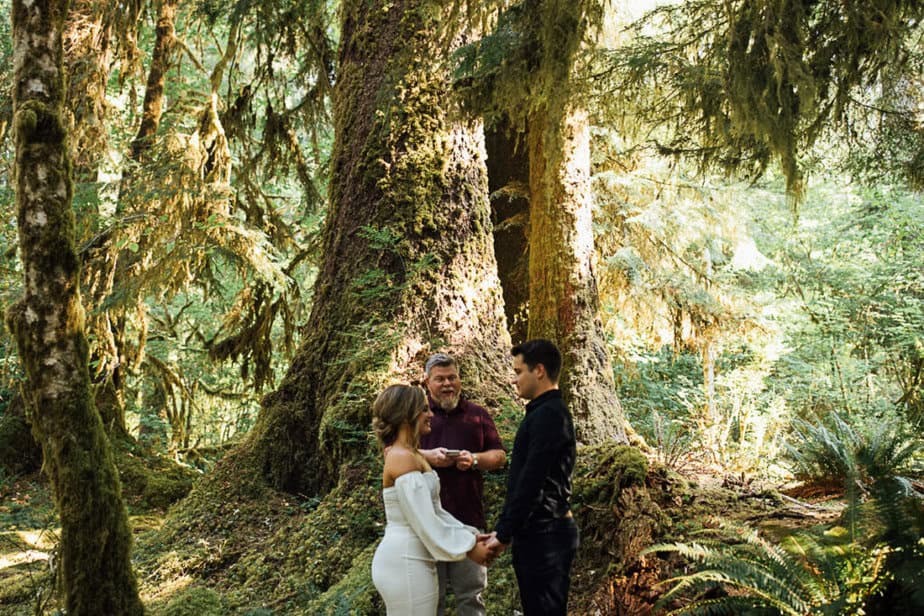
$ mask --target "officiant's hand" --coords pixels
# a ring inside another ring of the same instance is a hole
[[[428,450],[419,450],[432,468],[445,468],[454,465],[457,458],[456,457],[447,455],[448,449],[444,447],[438,447]]]
[[[469,450],[461,450],[458,456],[454,457],[454,463],[457,469],[461,471],[465,471],[472,468],[474,461],[474,456]]]

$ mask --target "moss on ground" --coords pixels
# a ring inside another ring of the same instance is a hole
[[[10,400],[6,399],[12,395],[7,391],[0,389],[0,472],[11,474],[24,474],[33,472],[39,469],[41,465],[41,449],[36,442],[24,414],[21,399],[17,397]]]
[[[200,587],[191,587],[179,592],[171,599],[162,612],[162,616],[220,616],[227,612],[220,594],[208,588]]]
[[[338,487],[322,498],[294,496],[268,488],[245,447],[235,450],[204,477],[184,500],[172,507],[162,525],[158,513],[133,518],[132,527],[151,529],[135,536],[134,562],[149,615],[154,616],[233,614],[244,616],[272,616],[288,614],[380,614],[385,611],[371,581],[371,559],[385,526],[381,495],[381,463],[378,451],[370,445],[356,464],[341,469]],[[583,541],[574,568],[570,611],[575,614],[642,614],[657,597],[656,584],[675,563],[649,556],[641,559],[638,553],[653,542],[688,539],[718,513],[741,521],[772,514],[780,505],[769,496],[747,495],[727,489],[695,486],[669,470],[649,464],[638,451],[623,446],[605,445],[580,448],[575,473],[573,506]],[[30,614],[35,589],[52,587],[44,561],[35,561],[28,570],[23,564],[0,571],[0,613]],[[509,550],[490,568],[486,603],[491,614],[512,614],[520,605]],[[485,491],[488,521],[497,520],[506,490],[506,472],[487,473]],[[51,510],[46,488],[21,482],[6,484],[5,502],[15,493],[31,494],[27,506],[44,503],[46,514]],[[0,512],[0,523],[40,524],[36,507],[30,518],[20,509]],[[508,408],[498,422],[506,442],[510,442],[518,409]],[[28,546],[20,541],[10,550],[23,552]]]
[[[199,471],[176,462],[154,451],[142,447],[131,441],[117,440],[114,444],[115,463],[119,472],[124,501],[131,512],[140,512],[154,510],[163,510],[186,496],[192,488],[194,481],[201,476]]]

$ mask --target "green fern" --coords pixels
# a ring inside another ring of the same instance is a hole
[[[885,579],[883,563],[887,549],[869,550],[849,540],[846,532],[832,532],[819,539],[807,534],[795,536],[778,545],[761,538],[753,529],[722,523],[719,528],[708,531],[717,538],[690,544],[671,543],[653,546],[644,553],[674,552],[692,561],[696,571],[664,581],[672,586],[660,599],[656,607],[660,609],[681,598],[690,597],[688,604],[670,611],[668,615],[704,614],[775,614],[793,616],[808,614],[838,614],[862,604],[868,597],[882,589]],[[713,596],[717,588],[724,588],[729,594],[719,597]]]
[[[887,420],[861,430],[855,429],[836,412],[830,415],[830,426],[799,420],[794,420],[791,434],[785,445],[786,457],[792,465],[795,478],[807,483],[837,485],[850,485],[858,483],[865,489],[880,481],[897,482],[910,494],[912,484],[903,476],[911,471],[916,455],[924,449],[924,443],[908,434],[900,420]]]
[[[854,453],[861,444],[860,436],[836,413],[831,413],[831,427],[821,423],[815,424],[799,419],[793,420],[791,436],[785,444],[785,457],[791,462],[795,479],[808,483],[828,485],[842,485],[847,478],[856,476],[857,472]]]
[[[694,572],[665,581],[672,586],[657,603],[659,608],[681,599],[689,602],[668,614],[780,614],[784,615],[897,614],[919,614],[924,605],[924,541],[924,500],[906,475],[915,473],[916,456],[923,450],[921,440],[908,434],[897,421],[886,422],[866,431],[857,431],[837,414],[832,414],[830,425],[796,422],[787,448],[798,478],[817,483],[837,483],[846,487],[847,507],[841,525],[820,534],[800,533],[777,545],[760,537],[755,530],[721,522],[704,540],[687,544],[675,543],[652,546],[646,552],[674,552],[693,562]],[[726,591],[726,596],[715,597],[716,592]]]

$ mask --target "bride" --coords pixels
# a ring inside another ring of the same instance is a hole
[[[438,593],[437,561],[457,561],[467,557],[483,565],[489,561],[490,552],[474,527],[464,525],[441,507],[439,495],[439,478],[417,449],[420,434],[429,434],[432,415],[421,388],[393,384],[379,395],[373,405],[373,428],[379,440],[386,448],[383,476],[383,496],[387,522],[384,536],[375,553],[372,563],[373,584],[384,599],[388,616],[433,616],[437,613]]]

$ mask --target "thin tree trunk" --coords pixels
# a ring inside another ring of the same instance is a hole
[[[74,616],[105,614],[143,614],[129,557],[131,539],[119,481],[108,440],[93,402],[90,386],[87,343],[79,292],[79,262],[75,247],[71,172],[63,114],[64,87],[62,30],[67,8],[67,1],[15,0],[13,4],[14,76],[14,111],[16,138],[15,178],[20,251],[24,270],[24,298],[10,309],[9,317],[27,377],[25,392],[35,433],[42,444],[45,468],[50,478],[61,523],[60,576],[67,613]]]
[[[249,440],[260,467],[275,486],[308,494],[322,492],[337,483],[340,466],[366,452],[370,402],[389,383],[419,378],[427,353],[444,348],[460,356],[465,383],[489,405],[508,395],[508,340],[492,244],[483,137],[479,124],[450,118],[446,68],[438,63],[441,50],[436,40],[440,17],[426,0],[376,1],[352,0],[343,3],[339,72],[334,97],[335,144],[332,159],[331,204],[323,236],[323,255],[304,341],[278,391],[268,396]]]
[[[144,153],[149,147],[158,128],[163,109],[165,77],[172,63],[173,52],[176,45],[175,30],[175,22],[178,0],[160,0],[157,4],[158,11],[154,46],[151,58],[142,111],[142,120],[137,134],[131,145],[131,157],[133,161],[140,162]]]
[[[714,459],[719,463],[723,462],[724,455],[723,451],[725,442],[720,436],[723,431],[718,412],[716,400],[715,366],[716,354],[711,332],[704,332],[702,346],[703,389],[705,404],[705,424],[703,432],[706,436],[706,442]],[[713,266],[710,248],[706,245],[704,252],[705,275],[702,281],[707,293],[710,289],[713,272]]]

